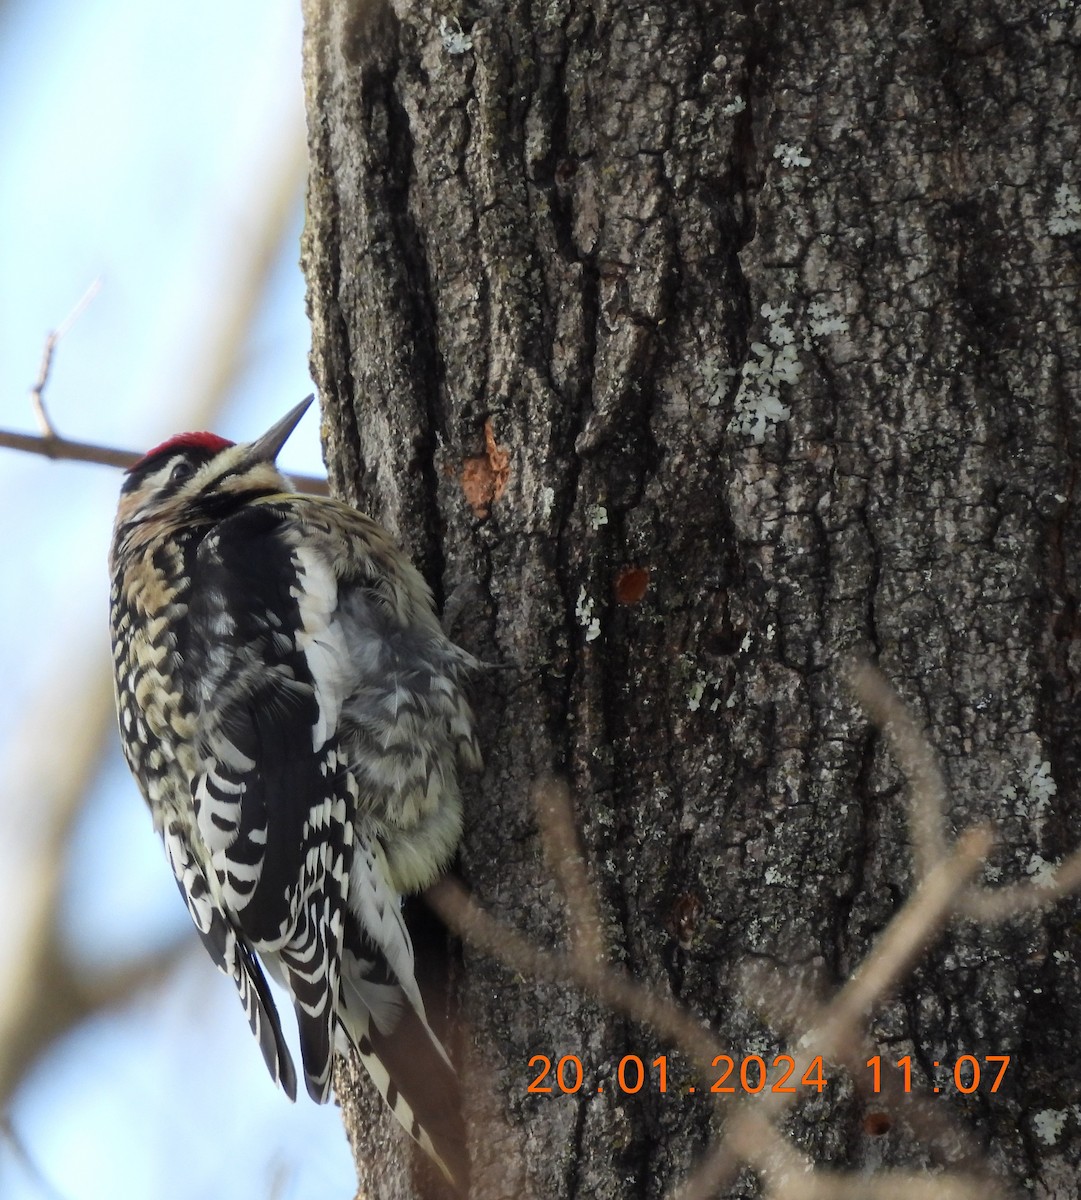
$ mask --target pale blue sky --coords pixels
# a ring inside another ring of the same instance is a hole
[[[70,437],[140,449],[188,426],[186,411],[206,389],[225,315],[248,260],[264,204],[303,135],[299,0],[199,0],[182,7],[109,0],[73,5],[51,0],[12,0],[0,9],[0,143],[5,149],[0,195],[0,428],[35,431],[27,394],[38,369],[43,340],[97,276],[103,289],[59,347],[46,399],[57,427]],[[353,1171],[337,1111],[302,1101],[294,1106],[273,1090],[229,982],[214,972],[191,934],[192,953],[168,982],[121,1011],[97,1019],[55,1047],[15,1100],[11,1120],[47,1184],[35,1180],[0,1142],[0,1194],[6,1200],[253,1199],[304,1200],[353,1196]],[[0,753],[8,767],[0,797],[0,905],[18,914],[17,874],[40,831],[40,790],[52,754],[63,755],[64,727],[47,747],[26,743],[27,712],[51,712],[41,690],[52,686],[58,717],[69,729],[80,713],[66,687],[107,659],[105,556],[119,475],[107,468],[50,462],[0,449],[5,588],[0,589]],[[65,934],[89,962],[117,962],[187,932],[187,921],[141,800],[121,763],[115,737],[89,788],[66,887]],[[217,429],[238,441],[257,435],[310,390],[302,280],[297,264],[302,195],[298,186],[293,218],[252,333],[238,349],[240,368]],[[281,457],[286,469],[321,472],[316,418],[308,416]]]

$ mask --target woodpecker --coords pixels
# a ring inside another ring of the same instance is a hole
[[[150,810],[187,909],[215,965],[233,979],[272,1078],[295,1100],[297,1078],[263,969],[288,989],[296,1013],[306,1089],[317,1103],[328,1099],[335,1054],[357,1053],[395,1115],[459,1191],[465,1192],[468,1167],[455,1071],[427,1020],[415,976],[413,947],[401,913],[401,897],[431,884],[455,851],[461,831],[460,773],[482,768],[473,715],[462,688],[478,661],[444,636],[428,585],[382,527],[338,500],[296,494],[274,460],[311,402],[310,396],[255,442],[237,445],[210,433],[181,433],[149,452],[128,470],[120,495],[110,551],[112,636],[116,703],[124,755]]]

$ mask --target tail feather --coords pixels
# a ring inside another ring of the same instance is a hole
[[[388,884],[386,862],[379,839],[359,837],[352,862],[349,901],[355,920],[347,920],[343,933],[337,1016],[346,1041],[356,1050],[376,1086],[398,1120],[463,1196],[468,1190],[469,1164],[458,1079],[447,1053],[428,1024],[416,976],[414,952],[397,892]]]
[[[404,996],[393,1028],[382,1032],[365,1005],[355,1003],[348,1005],[345,1031],[368,1073],[400,1124],[431,1158],[461,1196],[468,1193],[469,1163],[458,1078],[445,1050],[423,1016]]]

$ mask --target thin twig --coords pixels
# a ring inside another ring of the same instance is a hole
[[[276,266],[283,233],[293,215],[307,163],[306,144],[301,133],[285,140],[281,169],[272,176],[272,186],[264,192],[265,207],[260,222],[253,228],[251,252],[244,271],[238,276],[233,299],[213,326],[214,343],[203,356],[207,377],[192,428],[199,428],[205,411],[217,412],[235,384],[241,362],[238,348],[244,345],[268,282]],[[44,394],[51,372],[56,347],[100,289],[100,280],[95,280],[63,321],[46,338],[38,377],[31,389],[31,399],[42,433],[38,436],[0,429],[0,447],[43,456],[54,460],[87,462],[126,469],[139,460],[140,453],[73,440],[59,435],[45,408]],[[291,479],[299,493],[328,496],[330,488],[324,478],[292,474]]]
[[[59,884],[69,834],[89,778],[93,777],[112,719],[111,686],[108,659],[86,667],[88,683],[80,688],[79,651],[86,640],[82,630],[60,631],[72,643],[58,656],[59,676],[37,692],[24,726],[9,740],[24,762],[21,777],[8,789],[26,802],[13,810],[16,820],[24,820],[32,842],[16,837],[6,827],[7,841],[19,845],[0,864],[12,878],[6,880],[25,901],[9,933],[14,967],[0,979],[0,1108],[43,1049],[89,1013],[114,1005],[153,982],[167,966],[165,955],[117,973],[91,979],[71,960],[59,931]],[[205,312],[208,344],[197,356],[196,379],[185,376],[190,406],[173,428],[211,428],[240,370],[239,346],[245,345],[294,211],[304,173],[305,148],[301,129],[282,137],[282,170],[259,176],[260,197],[272,196],[270,205],[249,206],[255,222],[246,229],[236,270],[229,271],[229,285],[215,291],[220,303]],[[56,458],[127,467],[140,457],[133,453],[74,442],[64,438],[0,433],[0,446]],[[63,756],[50,755],[42,751],[58,727],[68,730]],[[298,480],[301,489],[326,494],[324,480]],[[52,363],[43,357],[42,390]],[[57,330],[59,336],[70,326],[70,316]]]
[[[936,860],[941,858],[948,843],[945,831],[946,788],[933,749],[898,694],[878,669],[862,662],[848,669],[848,680],[860,703],[887,737],[912,790],[910,823],[918,877],[922,878]],[[958,902],[958,914],[988,924],[1050,907],[1081,887],[1081,847],[1064,860],[1049,878],[996,888],[974,884]]]
[[[901,1111],[905,1125],[920,1139],[932,1146],[948,1143],[952,1169],[975,1170],[982,1162],[980,1147],[964,1128],[949,1118],[941,1101],[915,1091],[905,1091],[901,1073],[888,1071],[882,1074],[873,1093],[869,1090],[872,1082],[866,1068],[867,1060],[879,1051],[868,1034],[853,1037],[836,1061],[846,1069],[855,1088],[877,1108],[891,1113]],[[802,1039],[811,1044],[805,1032],[821,1023],[826,1002],[822,996],[822,989],[800,973],[752,961],[741,968],[740,993],[746,1005],[755,1011],[763,1022],[789,1043]]]
[[[474,902],[460,883],[445,877],[425,892],[425,899],[448,927],[471,945],[524,975],[560,984],[575,983],[626,1016],[657,1031],[660,1035],[680,1047],[688,1057],[708,1068],[716,1055],[724,1051],[724,1046],[710,1035],[705,1026],[687,1010],[646,987],[596,964],[541,949],[525,937],[496,919]]]
[[[546,858],[566,901],[570,915],[571,951],[583,964],[599,964],[606,958],[595,892],[589,881],[573,817],[570,793],[565,781],[548,776],[534,787],[533,798]]]
[[[895,986],[936,932],[945,926],[956,899],[979,869],[992,843],[990,832],[979,827],[964,834],[950,858],[939,863],[885,930],[866,959],[823,1011],[818,1026],[802,1040],[809,1048],[796,1055],[796,1078],[803,1075],[818,1055],[833,1061],[850,1055],[849,1041],[883,995]],[[692,1060],[707,1067],[724,1048],[689,1012],[652,990],[604,967],[599,960],[546,952],[481,909],[455,881],[443,880],[425,894],[433,909],[464,939],[520,973],[557,982],[575,982],[612,1008],[649,1027],[681,1049]],[[759,1170],[782,1179],[807,1173],[809,1163],[778,1135],[772,1120],[793,1101],[787,1095],[775,1093],[740,1108],[728,1123],[726,1136],[679,1193],[681,1200],[704,1200],[731,1181],[742,1162],[750,1162]]]
[[[909,828],[913,846],[915,875],[918,883],[946,853],[948,844],[945,828],[946,788],[938,763],[927,739],[914,720],[908,708],[880,671],[867,663],[856,663],[848,668],[847,679],[861,706],[884,734],[908,783],[910,794]]]
[[[998,1183],[986,1177],[971,1178],[912,1170],[884,1169],[872,1175],[843,1173],[835,1170],[817,1169],[810,1178],[793,1178],[774,1193],[775,1200],[859,1200],[990,1200],[1005,1193]]]
[[[953,853],[936,865],[880,935],[873,948],[828,1007],[824,1021],[812,1032],[815,1043],[823,1054],[833,1055],[839,1050],[846,1030],[862,1023],[885,994],[893,989],[924,952],[932,938],[945,927],[962,893],[981,868],[993,844],[993,834],[987,826],[978,826],[965,831],[958,840]]]
[[[59,325],[47,335],[44,346],[38,376],[30,392],[32,404],[44,439],[58,440],[58,434],[48,415],[44,402],[44,391],[48,382],[57,345],[101,289],[101,281],[99,277],[93,281],[73,308]]]
[[[1024,882],[998,888],[990,888],[974,885],[963,898],[959,910],[961,914],[983,923],[997,922],[1016,916],[1050,907],[1081,888],[1081,850],[1076,850],[1056,868],[1051,876],[1038,882]]]

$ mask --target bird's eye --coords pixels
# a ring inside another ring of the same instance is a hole
[[[194,466],[186,460],[181,459],[174,465],[170,474],[170,483],[178,484],[184,482],[192,477],[195,472]]]

